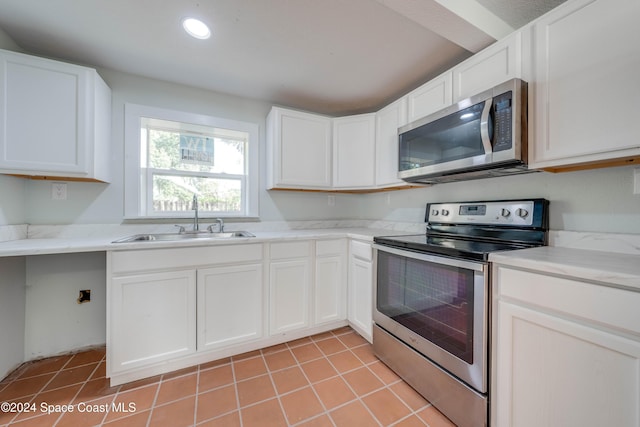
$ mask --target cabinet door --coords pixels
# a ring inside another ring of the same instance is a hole
[[[270,170],[268,174],[268,188],[311,188],[326,189],[331,187],[332,172],[331,165],[332,160],[331,149],[331,118],[322,116],[274,107],[269,115],[267,120],[268,130],[268,166]]]
[[[490,46],[453,68],[453,103],[475,95],[513,78],[522,78],[522,33],[518,31]]]
[[[532,164],[536,167],[549,167],[592,162],[640,154],[640,119],[640,86],[637,82],[640,69],[640,28],[637,22],[640,15],[640,3],[635,0],[580,0],[566,3],[546,15],[535,24],[536,79],[535,92],[535,116],[536,122]]]
[[[315,325],[334,321],[346,319],[346,304],[347,298],[346,275],[346,261],[345,256],[320,257],[316,259],[315,295]]]
[[[263,328],[264,322],[262,268],[261,264],[217,267],[198,270],[197,276],[198,340],[198,351],[211,350],[261,338],[263,334]]]
[[[308,327],[310,323],[309,309],[310,271],[310,263],[309,258],[291,260],[273,261],[270,265],[270,331],[271,335]]]
[[[86,175],[89,171],[86,147],[88,117],[87,112],[92,98],[89,90],[90,78],[88,69],[50,60],[4,51],[0,51],[0,125],[0,168],[22,171],[67,172]]]
[[[120,277],[112,279],[110,297],[110,330],[107,348],[111,360],[110,365],[113,373],[165,361],[194,353],[196,348],[196,271],[189,270]]]
[[[372,338],[372,308],[373,286],[373,274],[371,261],[362,259],[354,255],[352,250],[352,254],[350,258],[349,275],[349,309],[348,318],[351,325],[364,337],[371,342]],[[357,242],[352,242],[352,249],[354,243],[365,244]],[[370,245],[365,245],[369,247],[369,252],[371,252]]]
[[[376,171],[375,182],[376,186],[381,187],[393,185],[403,185],[404,181],[400,180],[397,175],[399,170],[398,159],[399,154],[398,141],[398,128],[407,123],[407,97],[404,97],[399,100],[387,106],[376,113]]]
[[[438,111],[451,105],[452,103],[452,73],[449,71],[429,81],[422,86],[408,94],[408,124]]]
[[[354,188],[373,187],[375,179],[375,114],[364,114],[333,119],[333,153],[334,177],[333,184],[335,188]]]
[[[565,427],[640,426],[638,407],[640,400],[640,343],[611,333],[606,330],[575,323],[569,320],[522,307],[508,302],[500,301],[497,308],[498,342],[496,355],[497,381],[493,401],[496,409],[494,425],[498,427],[516,427],[561,426]]]

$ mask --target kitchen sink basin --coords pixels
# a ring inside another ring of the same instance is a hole
[[[150,241],[178,241],[196,239],[228,239],[248,237],[255,237],[254,235],[246,231],[235,231],[231,232],[197,232],[175,233],[143,234],[132,235],[112,242],[115,243],[124,243]]]

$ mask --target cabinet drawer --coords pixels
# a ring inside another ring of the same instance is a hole
[[[357,258],[367,261],[372,261],[372,249],[371,244],[357,241],[352,241],[350,247],[351,251],[351,255]]]
[[[292,242],[272,243],[270,246],[271,255],[271,259],[284,259],[308,257],[310,256],[310,241],[295,241],[297,242]]]
[[[262,244],[257,244],[198,247],[190,247],[170,249],[156,249],[129,251],[115,251],[111,253],[111,270],[114,274],[150,270],[161,270],[209,265],[258,261],[262,260]]]
[[[506,297],[542,307],[548,309],[607,326],[619,329],[636,334],[640,334],[640,293],[596,284],[502,267],[498,266],[498,293],[500,298]]]
[[[322,240],[316,242],[316,256],[340,255],[344,253],[345,249],[345,239],[339,239],[337,240]]]

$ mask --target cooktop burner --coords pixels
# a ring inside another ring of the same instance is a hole
[[[459,258],[486,261],[490,253],[545,245],[547,240],[548,222],[548,201],[541,199],[521,200],[428,204],[425,219],[427,226],[426,234],[374,237],[375,243],[424,253],[430,253]]]

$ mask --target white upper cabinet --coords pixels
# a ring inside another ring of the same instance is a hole
[[[534,24],[535,54],[535,127],[530,137],[533,141],[530,162],[534,167],[562,170],[566,166],[588,166],[592,163],[612,164],[617,159],[622,164],[631,157],[640,155],[640,85],[637,80],[640,73],[640,27],[637,22],[640,15],[640,3],[636,0],[575,0],[566,3],[550,12]]]
[[[404,185],[404,182],[398,178],[398,128],[407,123],[407,103],[408,97],[404,97],[399,100],[385,107],[376,113],[376,168],[375,185],[378,187]]]
[[[453,99],[454,103],[482,92],[513,78],[523,78],[523,37],[528,38],[522,31],[517,31],[505,38],[500,40],[453,68]]]
[[[373,187],[375,180],[375,113],[333,118],[333,169],[334,175],[333,184],[334,188],[351,189]]]
[[[108,182],[110,178],[110,160],[111,98],[110,90],[94,69],[13,52],[0,50],[0,172],[28,176],[50,176],[79,180]]]
[[[273,107],[267,119],[267,153],[268,159],[267,188],[330,189],[332,184],[332,157],[331,118],[319,115]]]
[[[452,72],[449,71],[433,79],[411,92],[407,95],[408,103],[408,117],[407,124],[447,107],[452,104]]]

